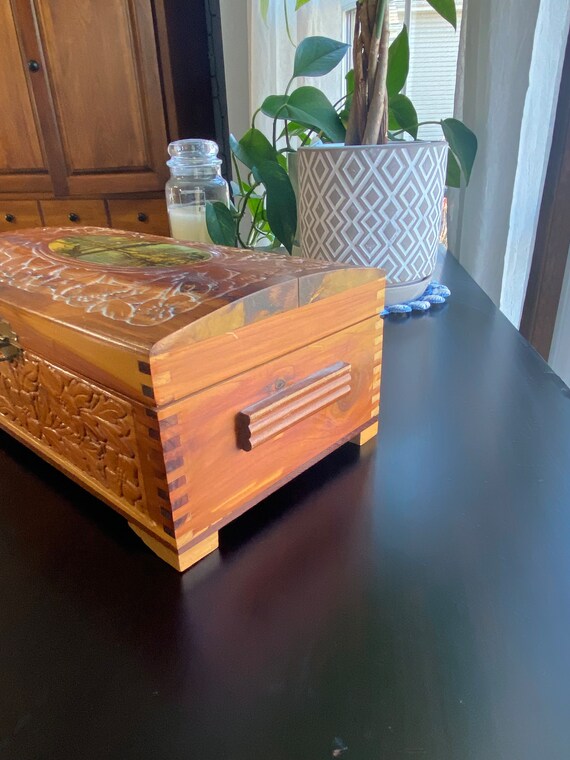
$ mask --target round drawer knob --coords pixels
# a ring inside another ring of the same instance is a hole
[[[14,223],[16,222],[16,218],[14,214],[9,213],[5,215],[5,221],[9,223]]]
[[[138,221],[143,223],[148,221],[148,216],[146,213],[140,212],[137,216]]]
[[[71,212],[68,217],[69,221],[76,223],[80,221],[80,217],[77,213],[73,212]]]
[[[28,63],[28,68],[30,72],[35,73],[39,71],[40,69],[40,65],[38,61],[34,60],[29,60]]]

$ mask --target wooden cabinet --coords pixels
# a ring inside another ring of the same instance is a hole
[[[98,3],[87,0],[35,0],[36,16],[43,58],[41,68],[30,76],[33,86],[45,75],[49,80],[61,148],[60,157],[63,189],[71,195],[104,192],[124,192],[162,190],[165,179],[165,149],[168,139],[165,122],[150,0],[108,0]]]
[[[223,62],[214,49],[219,42],[219,0],[182,3],[177,0],[1,0],[0,9],[0,201],[39,200],[45,225],[68,224],[77,215],[81,224],[123,224],[149,232],[168,233],[164,205],[151,204],[147,210],[140,205],[161,199],[167,175],[167,142],[191,136],[215,139],[224,151],[227,147]],[[68,203],[55,203],[55,199],[69,199]],[[115,205],[122,200],[136,205]]]

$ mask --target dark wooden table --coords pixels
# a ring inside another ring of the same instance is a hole
[[[347,445],[223,531],[222,549],[181,577],[159,561],[131,533],[123,520],[4,435],[0,439],[0,759],[11,760],[316,760],[337,757],[355,760],[568,760],[570,756],[570,393],[450,256],[442,275],[454,294],[442,310],[386,324],[381,439],[360,451]]]

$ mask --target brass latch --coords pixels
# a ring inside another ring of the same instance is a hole
[[[13,331],[10,325],[7,321],[0,317],[0,362],[12,362],[21,355],[22,349],[18,341],[17,335]]]

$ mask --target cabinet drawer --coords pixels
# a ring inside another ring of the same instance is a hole
[[[50,200],[40,202],[45,226],[52,226],[56,227],[74,225],[108,227],[107,214],[104,201],[92,200]]]
[[[6,232],[11,230],[28,228],[41,227],[42,224],[37,201],[0,201],[0,232]]]
[[[170,236],[170,232],[166,204],[162,199],[143,200],[112,200],[108,201],[111,223],[113,228],[129,230],[150,234]]]

